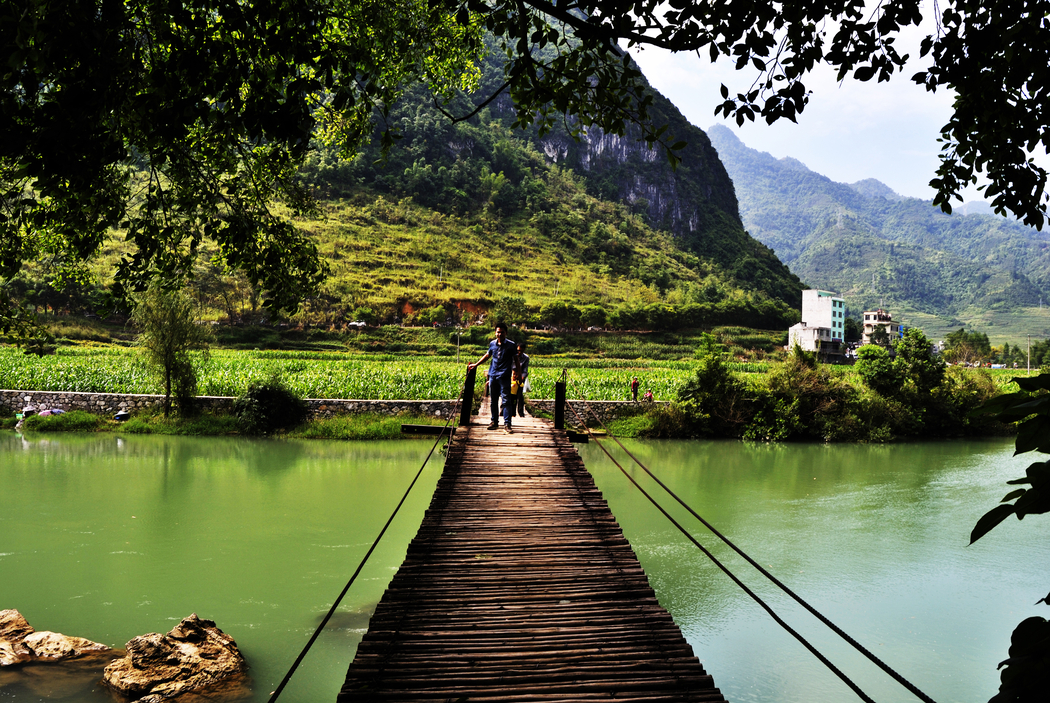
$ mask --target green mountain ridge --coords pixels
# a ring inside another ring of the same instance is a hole
[[[415,222],[436,218],[445,224],[427,233],[435,244],[444,236],[473,238],[482,233],[495,270],[514,269],[499,250],[500,235],[504,233],[532,278],[556,282],[559,266],[580,265],[596,277],[595,290],[621,288],[606,299],[587,293],[577,270],[571,304],[628,304],[621,289],[648,285],[654,293],[636,297],[646,304],[686,305],[715,304],[730,298],[751,300],[764,310],[779,309],[776,326],[796,317],[802,284],[768,247],[748,235],[740,221],[733,185],[705,133],[690,124],[667,99],[653,91],[655,121],[668,124],[673,141],[687,141],[678,170],[672,170],[660,148],[650,149],[633,129],[624,138],[592,129],[577,141],[570,134],[571,118],[543,136],[534,128],[512,129],[513,111],[507,96],[500,96],[470,119],[454,123],[435,108],[429,95],[416,86],[391,110],[386,125],[395,127],[400,136],[388,154],[382,155],[375,139],[356,159],[343,160],[334,148],[318,145],[304,172],[304,178],[328,205],[328,224],[308,226],[328,238],[340,238],[340,201],[366,207],[378,196],[388,203],[411,202]],[[390,263],[369,259],[373,282],[343,279],[339,285],[353,292],[354,302],[388,309],[393,301],[379,289],[394,281],[400,288],[393,303],[404,309],[453,304],[484,309],[503,296],[521,293],[534,310],[550,295],[564,292],[555,284],[487,285],[478,280],[486,266],[480,260],[463,267],[464,256],[427,255],[439,263],[430,274],[470,270],[474,281],[455,290],[429,288],[412,291],[412,278],[403,270],[394,275],[379,272]],[[498,86],[502,68],[491,56],[484,67],[481,94]],[[467,114],[474,108],[466,95],[451,106],[452,113]],[[638,257],[640,249],[661,250],[659,255]],[[476,255],[478,241],[466,245]],[[469,232],[453,234],[460,225]]]
[[[740,203],[741,219],[751,235],[771,247],[785,264],[809,286],[832,290],[844,295],[852,314],[882,306],[907,323],[921,325],[934,337],[961,326],[1005,327],[998,336],[1026,333],[1050,335],[1050,312],[1041,306],[1050,300],[1050,235],[991,214],[962,214],[967,211],[988,212],[979,203],[947,216],[928,201],[902,196],[874,178],[851,184],[838,183],[811,170],[794,158],[779,159],[745,146],[729,128],[718,125],[707,132],[733,180]]]

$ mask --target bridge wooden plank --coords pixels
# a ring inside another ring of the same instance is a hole
[[[521,418],[510,435],[473,425],[457,429],[429,509],[404,561],[376,609],[338,697],[339,703],[366,701],[427,702],[441,701],[498,702],[654,701],[725,702],[668,613],[659,604],[634,553],[567,436],[544,420]]]

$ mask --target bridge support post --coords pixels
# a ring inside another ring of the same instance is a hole
[[[460,427],[469,425],[471,421],[474,391],[476,376],[476,368],[468,368],[466,375],[459,423]]]
[[[558,381],[555,385],[554,425],[556,430],[564,430],[564,421],[566,397],[566,381]]]

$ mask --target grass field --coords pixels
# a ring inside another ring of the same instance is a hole
[[[1022,308],[1007,312],[979,310],[968,310],[960,314],[958,319],[950,320],[938,316],[917,312],[894,312],[894,317],[904,324],[922,329],[929,339],[934,342],[942,340],[950,333],[964,327],[964,320],[966,329],[986,333],[992,346],[1000,346],[1005,342],[1023,349],[1030,334],[1032,342],[1050,338],[1050,301],[1044,307]]]

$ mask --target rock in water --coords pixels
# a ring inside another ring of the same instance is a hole
[[[108,646],[79,637],[63,635],[63,634],[45,631],[32,633],[24,638],[23,642],[37,659],[50,659],[59,660],[79,656],[88,652],[106,651],[110,649]]]
[[[8,666],[36,661],[57,661],[80,656],[90,652],[108,651],[110,647],[86,639],[47,631],[36,632],[17,610],[1,610],[0,615],[0,666]]]
[[[2,610],[0,614],[0,666],[9,666],[26,662],[31,659],[31,654],[23,642],[26,635],[33,633],[33,629],[17,610]]]
[[[104,682],[131,700],[141,703],[157,703],[171,697],[207,688],[210,695],[219,686],[221,698],[237,698],[245,694],[247,685],[247,665],[233,639],[216,627],[213,621],[199,619],[195,613],[183,620],[166,635],[152,633],[136,637],[127,643],[127,655],[110,663],[105,669]]]

